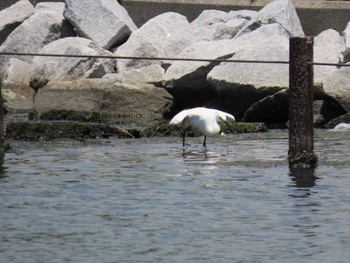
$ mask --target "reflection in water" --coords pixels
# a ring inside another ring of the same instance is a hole
[[[310,168],[294,167],[290,167],[290,176],[293,182],[295,182],[295,186],[298,187],[314,187],[316,184],[316,180],[318,179],[315,175],[315,168]]]
[[[4,171],[4,162],[5,152],[1,151],[0,152],[0,179],[6,177]]]
[[[290,167],[290,176],[292,180],[295,184],[291,185],[297,189],[292,194],[288,195],[293,198],[294,207],[292,215],[294,215],[293,222],[293,226],[295,233],[299,233],[300,239],[304,238],[306,239],[305,244],[308,244],[305,248],[305,254],[311,254],[316,252],[319,253],[323,252],[323,248],[318,246],[319,231],[320,225],[317,221],[317,215],[320,211],[321,204],[317,200],[315,196],[316,192],[311,189],[316,186],[317,175],[316,177],[315,172],[315,168],[296,168]]]
[[[197,145],[186,148],[184,152],[175,139],[111,140],[89,144],[79,142],[23,144],[21,154],[5,153],[6,180],[1,180],[0,195],[0,244],[1,262],[121,262],[187,262],[191,263],[224,262],[348,262],[350,241],[350,195],[348,189],[350,183],[348,157],[349,141],[339,144],[319,142],[320,164],[316,171],[307,169],[288,169],[286,140],[250,140],[240,141],[228,136],[222,138],[205,150]]]
[[[206,148],[205,148],[201,151],[195,151],[188,150],[187,152],[185,148],[183,148],[182,153],[183,158],[186,159],[194,159],[192,158],[199,159],[207,159],[208,157],[208,152]]]

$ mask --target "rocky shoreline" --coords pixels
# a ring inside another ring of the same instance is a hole
[[[268,126],[283,125],[288,121],[288,65],[267,64],[222,63],[206,61],[189,62],[185,61],[87,58],[83,57],[63,58],[39,56],[0,56],[0,65],[2,72],[2,92],[6,101],[5,105],[9,115],[19,113],[38,119],[52,110],[80,112],[88,116],[96,113],[104,123],[146,126],[168,120],[181,109],[202,106],[223,110],[233,114],[239,122],[263,123]],[[249,60],[268,60],[289,61],[289,37],[301,37],[305,35],[291,0],[274,0],[259,11],[242,10],[226,12],[217,10],[206,10],[191,23],[182,15],[172,12],[165,13],[151,19],[138,29],[125,9],[116,1],[91,0],[87,1],[67,0],[63,3],[43,2],[33,6],[29,0],[22,0],[0,12],[0,52],[15,52],[49,54],[113,56],[191,58]],[[331,128],[341,122],[349,122],[350,102],[349,67],[329,67],[315,66],[315,126]],[[350,22],[342,32],[329,29],[315,36],[314,61],[320,62],[350,64]]]
[[[106,123],[97,112],[89,117],[85,113],[70,111],[60,111],[54,110],[42,115],[40,120],[10,122],[6,128],[6,139],[11,140],[38,141],[51,141],[57,139],[72,139],[82,141],[92,139],[123,138],[132,138],[134,139],[144,137],[165,137],[174,136],[181,137],[183,132],[181,128],[172,126],[165,120],[154,122],[145,127],[137,126],[131,127],[127,125]],[[223,134],[253,133],[260,132],[267,132],[268,128],[262,123],[233,123],[220,126]],[[194,129],[187,129],[186,135],[192,137],[203,136]]]

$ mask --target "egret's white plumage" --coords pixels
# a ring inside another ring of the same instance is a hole
[[[206,136],[212,136],[218,134],[220,131],[220,126],[219,124],[220,120],[224,122],[229,121],[235,121],[234,116],[225,112],[213,109],[206,108],[202,107],[198,107],[196,108],[183,110],[173,117],[169,124],[173,125],[177,125],[181,126],[184,130],[183,139],[183,146],[185,141],[185,132],[187,128],[191,127],[197,130],[204,135],[204,139],[203,146],[206,146]]]

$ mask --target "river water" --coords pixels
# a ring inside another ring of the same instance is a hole
[[[15,151],[6,153],[0,179],[0,262],[190,262],[350,262],[350,146],[349,133],[316,132],[315,151],[319,158],[319,166],[314,170],[290,170],[287,163],[288,135],[284,130],[265,133],[208,138],[206,151],[201,145],[202,138],[188,138],[188,144],[183,151],[180,138],[121,139],[96,140],[87,142],[67,141],[57,141],[49,143],[13,142]]]

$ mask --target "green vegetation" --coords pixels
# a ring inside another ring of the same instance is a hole
[[[79,140],[102,138],[108,138],[114,136],[121,138],[136,138],[140,137],[139,131],[133,129],[125,130],[117,127],[113,125],[78,122],[15,122],[9,124],[7,127],[6,137],[9,139],[35,141],[48,141],[60,138],[67,138]]]
[[[160,121],[149,126],[142,132],[142,136],[149,137],[154,137],[158,136],[160,137],[171,136],[181,136],[183,131],[180,127],[168,125],[168,121]],[[226,134],[239,133],[246,133],[265,132],[269,129],[262,123],[251,123],[239,122],[235,122],[229,125],[225,124],[221,124],[221,131]],[[202,136],[199,132],[193,129],[189,129],[185,132],[187,136],[191,137]]]
[[[41,120],[50,121],[69,121],[88,122],[104,122],[104,119],[101,113],[95,112],[81,112],[70,110],[57,110],[53,109],[45,112],[41,114],[40,118]]]
[[[227,133],[247,133],[264,132],[268,131],[268,130],[264,123],[255,123],[239,122],[235,122],[233,123],[228,125],[222,124],[221,127],[222,132]]]

